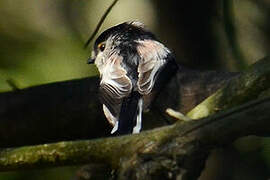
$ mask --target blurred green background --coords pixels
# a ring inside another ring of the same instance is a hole
[[[176,54],[178,63],[194,69],[209,70],[241,71],[268,54],[270,45],[270,1],[266,0],[207,0],[203,1],[149,0],[120,0],[105,21],[100,31],[119,23],[131,20],[138,20],[146,24],[149,29]],[[103,13],[112,1],[108,0],[48,0],[44,1],[28,0],[23,1],[17,0],[0,1],[0,92],[12,91],[12,84],[19,88],[24,88],[37,85],[97,75],[96,68],[92,65],[86,65],[86,59],[90,55],[91,45],[87,50],[82,47],[92,32]],[[228,154],[217,151],[213,157],[220,160],[221,164],[214,166],[210,166],[212,170],[207,171],[201,179],[262,179],[270,177],[270,144],[268,138],[247,137],[239,140],[232,145]],[[0,180],[37,179],[74,179],[77,167],[66,167],[43,170],[9,173],[0,173]],[[229,172],[230,175],[217,175],[217,167],[226,167],[223,163],[228,157],[239,157],[239,161],[228,164],[239,172]]]

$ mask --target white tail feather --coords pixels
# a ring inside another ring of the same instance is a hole
[[[117,120],[111,132],[111,134],[115,133],[118,129],[118,122]]]
[[[143,100],[141,97],[138,102],[138,109],[137,118],[136,125],[133,129],[133,134],[138,133],[140,132],[142,125],[142,116],[143,104]]]

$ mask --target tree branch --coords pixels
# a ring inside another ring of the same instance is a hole
[[[104,117],[101,106],[98,99],[98,85],[99,81],[97,77],[53,83],[5,93],[0,93],[0,147],[11,147],[61,141],[65,140],[86,139],[109,136],[111,127]],[[149,129],[160,126],[166,125],[163,114],[168,106],[182,112],[186,112],[192,108],[218,89],[225,83],[235,76],[235,73],[205,72],[199,72],[181,68],[176,77],[171,81],[166,89],[162,92],[157,100],[156,104],[153,108],[155,112],[145,114],[144,129]]]
[[[269,56],[259,61],[250,67],[247,71],[237,78],[235,78],[231,81],[224,87],[220,89],[197,106],[188,113],[188,116],[193,119],[197,119],[211,115],[223,110],[239,105],[250,100],[256,99],[264,94],[270,87],[270,61]]]
[[[192,179],[196,179],[204,166],[204,162],[210,150],[218,146],[227,144],[231,142],[235,139],[247,135],[258,135],[265,134],[270,132],[270,98],[265,99],[256,100],[241,106],[198,121],[193,121],[186,123],[179,122],[173,125],[144,132],[134,135],[83,141],[65,142],[1,150],[0,157],[0,171],[16,170],[28,168],[49,167],[53,166],[90,163],[102,163],[109,164],[112,168],[116,168],[120,169],[120,176],[125,179],[130,178],[136,174],[136,179],[144,179],[159,174],[160,166],[165,165],[159,162],[168,161],[167,163],[176,163],[179,164],[173,167],[168,166],[164,170],[171,172],[173,176],[180,176]],[[196,172],[194,174],[194,167],[197,167]],[[168,178],[167,175],[163,175],[163,178]]]

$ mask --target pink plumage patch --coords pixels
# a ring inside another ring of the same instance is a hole
[[[149,94],[151,91],[155,83],[155,79],[157,74],[162,66],[166,64],[166,59],[165,59],[170,51],[162,44],[157,41],[153,40],[141,40],[136,42],[140,43],[139,44],[137,48],[137,50],[141,58],[139,64],[138,69],[139,77],[137,85],[138,85],[139,92],[142,94]]]

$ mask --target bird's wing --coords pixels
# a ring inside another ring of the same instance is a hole
[[[159,73],[166,63],[167,61],[167,57],[170,52],[165,46],[157,41],[151,40],[140,40],[138,44],[137,50],[141,58],[140,59],[138,67],[138,83],[137,81],[138,90],[141,94],[146,95],[150,93],[153,88],[155,84],[156,79]]]
[[[154,99],[164,86],[168,83],[178,70],[178,66],[172,53],[164,45],[157,41],[153,40],[142,40],[138,41],[138,45],[137,50],[140,56],[140,59],[138,67],[138,80],[137,84],[139,93],[143,95],[144,110],[147,110]]]
[[[111,55],[109,59],[107,59],[105,64],[104,67],[102,76],[100,84],[100,97],[103,104],[103,107],[104,113],[109,122],[114,126],[118,118],[121,108],[122,100],[130,94],[132,88],[132,84],[130,79],[128,77],[126,71],[122,68],[121,63],[123,58],[116,53],[112,55]]]

